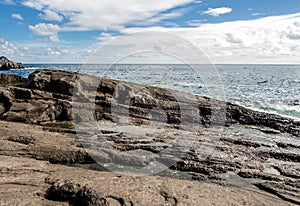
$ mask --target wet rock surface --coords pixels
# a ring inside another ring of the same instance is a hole
[[[4,205],[11,205],[18,201],[28,205],[34,201],[39,205],[170,205],[275,205],[287,205],[300,204],[300,163],[299,122],[276,115],[253,111],[233,104],[182,93],[179,99],[174,98],[180,94],[175,91],[86,76],[78,78],[77,74],[61,71],[52,71],[46,70],[34,72],[23,86],[7,85],[0,87],[0,144],[2,188],[0,194],[0,199]],[[151,171],[146,167],[155,163],[167,165],[165,169]],[[140,177],[123,175],[129,172],[133,174],[146,172],[150,176]],[[0,82],[10,78],[14,81],[20,81],[14,76],[0,75]],[[111,170],[119,172],[118,174],[102,172]],[[95,110],[94,116],[88,112]],[[9,183],[3,181],[10,179]]]

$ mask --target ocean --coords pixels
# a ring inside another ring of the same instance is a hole
[[[287,116],[296,119],[300,119],[300,65],[214,65],[216,70],[203,76],[201,72],[197,72],[191,66],[185,65],[169,65],[123,64],[110,66],[108,65],[91,65],[69,64],[24,64],[25,70],[20,70],[0,71],[0,72],[20,75],[26,77],[35,70],[44,69],[57,69],[96,75],[108,78],[117,79],[141,84],[173,89],[200,95],[214,97],[210,87],[216,87],[221,88],[222,98],[227,101],[256,110]],[[216,83],[216,85],[206,84],[211,82]]]

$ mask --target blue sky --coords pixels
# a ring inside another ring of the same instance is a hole
[[[210,0],[153,0],[149,1],[133,0],[53,0],[0,0],[0,55],[4,55],[15,60],[28,63],[48,63],[52,62],[63,63],[85,62],[89,55],[106,42],[134,32],[149,31],[169,32],[187,39],[203,50],[209,57],[213,63],[300,63],[300,4],[299,0]]]

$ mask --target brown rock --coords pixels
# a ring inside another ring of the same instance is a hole
[[[9,74],[0,73],[0,86],[10,86],[8,85],[14,86],[18,85],[20,86],[24,84],[27,80],[27,79],[20,76]]]
[[[0,87],[0,119],[10,121],[44,125],[44,127],[6,122],[0,122],[0,155],[31,158],[59,164],[75,164],[87,168],[96,168],[96,165],[83,165],[79,163],[95,163],[91,156],[98,162],[125,164],[126,166],[143,167],[153,160],[172,166],[171,170],[163,171],[159,175],[191,180],[206,180],[221,184],[230,184],[251,187],[255,185],[277,196],[293,203],[298,199],[297,193],[299,172],[298,168],[299,156],[297,152],[300,127],[298,122],[291,119],[255,111],[232,104],[168,90],[84,75],[75,85],[78,74],[68,72],[43,70],[31,74],[25,88],[9,86]],[[207,185],[209,196],[196,197],[193,191],[200,192],[196,189],[192,191],[185,188],[192,200],[185,201],[182,192],[174,192],[171,188],[183,189],[178,186],[194,184],[190,182],[179,182],[163,178],[153,179],[125,178],[124,182],[115,182],[107,176],[108,180],[99,180],[104,187],[94,181],[99,173],[87,171],[93,178],[84,181],[82,170],[76,169],[70,173],[68,167],[60,167],[59,171],[48,180],[44,193],[48,199],[55,201],[60,200],[72,204],[81,200],[83,204],[126,205],[160,204],[171,205],[199,205],[199,201],[209,204],[215,200],[239,205],[244,191],[219,186],[226,191],[231,199],[225,200],[209,192],[213,188],[221,194],[221,190]],[[269,196],[264,193],[264,199],[257,198],[251,193],[251,202],[246,198],[246,203],[253,204],[259,203],[264,204],[269,203]],[[76,132],[73,128],[73,114],[77,126],[81,123],[95,125],[89,129],[77,130],[80,135],[76,136]],[[285,190],[266,189],[262,186],[270,182],[278,185],[286,185]],[[113,124],[126,127],[128,122],[132,122],[130,129],[119,132]],[[132,153],[141,150],[155,154],[155,157],[145,157],[139,153]],[[72,106],[78,106],[83,113],[72,114]],[[185,125],[181,121],[197,124],[197,130]],[[213,123],[213,115],[216,111],[222,117]],[[107,185],[119,185],[122,190],[110,189]],[[167,183],[173,186],[161,189],[158,185]],[[173,95],[182,97],[183,102],[179,102]],[[94,109],[97,122],[97,126],[93,115],[89,115]],[[147,196],[153,198],[150,203],[150,199],[135,199]],[[188,147],[179,144],[192,141]],[[143,183],[150,185],[150,189],[143,186]],[[74,175],[74,179],[62,175]],[[188,114],[182,117],[182,110]],[[221,110],[225,104],[226,110]],[[195,114],[193,108],[198,108]],[[239,199],[234,199],[234,193]],[[132,192],[140,189],[138,193]],[[10,186],[17,191],[16,187]]]
[[[137,177],[104,172],[98,172],[58,165],[52,165],[47,162],[34,160],[30,159],[5,156],[1,156],[0,161],[0,204],[5,205],[90,205],[96,206],[101,205],[121,205],[125,206],[138,205],[144,206],[159,205],[175,205],[182,206],[189,205],[193,206],[220,205],[280,205],[292,205],[264,192],[258,190],[246,188],[241,188],[205,183],[194,182],[183,180],[179,180],[154,176]]]
[[[69,72],[53,70],[34,71],[29,77],[28,81],[25,85],[26,88],[39,90],[52,93],[59,99],[59,95],[73,96],[72,100],[76,103],[83,105],[90,102],[95,102],[96,111],[96,116],[98,120],[105,119],[112,120],[111,108],[113,107],[116,116],[123,116],[128,114],[139,123],[149,119],[149,114],[153,108],[160,108],[160,115],[166,115],[166,122],[172,124],[180,124],[183,120],[187,123],[196,123],[207,127],[211,125],[220,124],[223,126],[237,123],[245,125],[257,126],[262,131],[268,133],[286,132],[298,136],[300,131],[300,123],[291,119],[282,117],[278,115],[259,112],[250,110],[234,104],[222,102],[204,97],[198,97],[180,92],[153,87],[140,85],[102,78],[85,75],[78,76],[78,74]],[[199,114],[194,115],[196,110],[191,108],[192,104],[198,110]],[[112,105],[112,96],[117,101]],[[175,97],[181,97],[177,100]],[[73,94],[74,88],[76,92]]]

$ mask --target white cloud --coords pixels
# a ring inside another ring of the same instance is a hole
[[[300,23],[298,22],[296,22],[288,28],[288,33],[287,37],[292,40],[300,40]]]
[[[255,16],[263,16],[267,14],[263,13],[253,13],[250,15]]]
[[[109,33],[103,32],[102,32],[99,37],[95,38],[99,41],[102,42],[107,42],[112,40],[116,38],[117,37],[115,37]]]
[[[185,23],[188,23],[186,24],[193,27],[197,27],[202,25],[206,22],[208,21],[206,20],[192,20]]]
[[[1,0],[0,3],[9,4],[14,4],[13,0]]]
[[[156,23],[160,23],[160,25],[163,25],[171,27],[178,27],[178,23],[177,25],[176,23],[167,21],[168,20],[174,19],[183,15],[188,12],[188,9],[184,8],[186,9],[179,9],[167,12],[163,12],[146,19],[131,22],[131,24],[135,25],[136,26],[147,26],[152,25]],[[123,26],[122,28],[119,29],[123,29]]]
[[[37,41],[31,42],[33,41],[25,42],[27,41],[15,42],[10,42],[0,37],[0,55],[3,55],[13,60],[24,63],[60,63],[58,62],[65,63],[83,63],[88,55],[88,48],[82,47],[84,46],[73,45],[63,42],[53,45],[46,41]]]
[[[58,36],[57,35],[56,33],[55,35],[51,35],[49,36],[49,40],[53,42],[59,42],[60,40]]]
[[[49,36],[57,33],[59,30],[60,29],[58,25],[50,24],[40,23],[34,26],[31,26],[30,24],[29,29],[33,31],[33,34],[40,36]]]
[[[296,21],[294,24],[295,27],[300,27],[300,21]]]
[[[205,14],[210,15],[216,17],[221,15],[230,13],[232,12],[232,8],[226,7],[222,7],[218,8],[210,8],[206,11],[202,12]]]
[[[162,21],[162,20],[171,19],[182,16],[187,10],[185,9],[179,9],[181,10],[177,10],[167,13],[162,13],[150,18],[151,19],[146,20],[147,23],[156,23]]]
[[[226,41],[228,41],[230,43],[238,44],[242,44],[243,43],[242,39],[241,39],[237,36],[236,36],[231,33],[227,33],[226,36]]]
[[[45,50],[47,54],[48,55],[52,55],[50,56],[56,55],[57,56],[61,55],[61,52],[57,50],[53,50],[52,48],[46,48],[46,50]]]
[[[42,10],[43,6],[39,1],[26,1],[22,4],[25,6],[37,9],[38,10]]]
[[[55,12],[54,12],[50,10],[45,10],[44,13],[40,14],[39,13],[39,17],[45,20],[54,21],[61,21],[63,20],[63,16],[60,15]]]
[[[62,48],[61,53],[66,54],[70,53],[71,52],[67,49],[63,49]]]
[[[261,18],[255,20],[239,21],[211,24],[203,23],[202,20],[195,20],[186,23],[196,28],[165,28],[161,27],[135,28],[123,28],[128,24],[136,23],[140,22],[153,23],[180,16],[185,11],[173,10],[178,6],[196,1],[190,0],[170,0],[166,1],[154,0],[150,2],[138,0],[113,0],[107,1],[79,0],[75,1],[67,0],[26,0],[25,5],[36,9],[42,12],[49,10],[62,17],[68,22],[62,25],[48,24],[43,23],[29,26],[33,34],[39,36],[47,36],[52,41],[59,41],[58,33],[65,31],[81,31],[107,29],[116,29],[125,34],[141,31],[158,31],[167,32],[181,36],[189,40],[201,48],[212,59],[213,63],[300,63],[300,46],[298,46],[300,41],[300,13],[296,14]],[[53,62],[59,58],[66,61],[72,59],[81,60],[83,55],[88,55],[88,50],[95,51],[100,44],[96,44],[85,47],[82,44],[73,48],[66,47],[65,51],[57,49],[47,50],[48,46],[43,47],[42,51],[54,55]],[[214,16],[232,12],[233,9],[226,7],[207,9],[206,14]],[[103,31],[97,39],[98,41],[105,42],[118,37]],[[59,57],[56,55],[60,53]]]
[[[108,1],[104,0],[99,1],[89,0],[63,0],[65,1],[57,0],[25,0],[24,5],[41,11],[44,10],[50,10],[59,14],[61,14],[70,21],[62,28],[62,31],[73,31],[96,30],[117,29],[121,29],[126,24],[149,19],[165,11],[185,4],[194,2],[194,0],[170,0],[166,1],[156,0],[147,1],[135,0],[112,0]],[[166,18],[169,18],[166,13]]]
[[[40,23],[34,26],[30,25],[29,24],[29,29],[31,30],[34,35],[41,36],[49,36],[49,39],[54,42],[60,41],[57,35],[57,34],[60,30],[60,27],[58,25],[50,24]]]
[[[21,53],[18,47],[14,44],[10,42],[5,40],[5,39],[0,38],[0,54],[5,55],[3,56],[8,56],[13,57],[19,55],[21,55]]]
[[[10,16],[12,16],[12,18],[17,19],[22,21],[23,19],[22,15],[20,14],[14,13]]]
[[[126,34],[142,31],[154,31],[167,32],[178,35],[192,42],[209,55],[213,63],[300,63],[300,48],[299,44],[300,40],[300,13],[280,16],[266,17],[254,20],[237,21],[213,24],[203,24],[196,28],[165,28],[161,27],[143,28],[129,28],[122,30]]]

